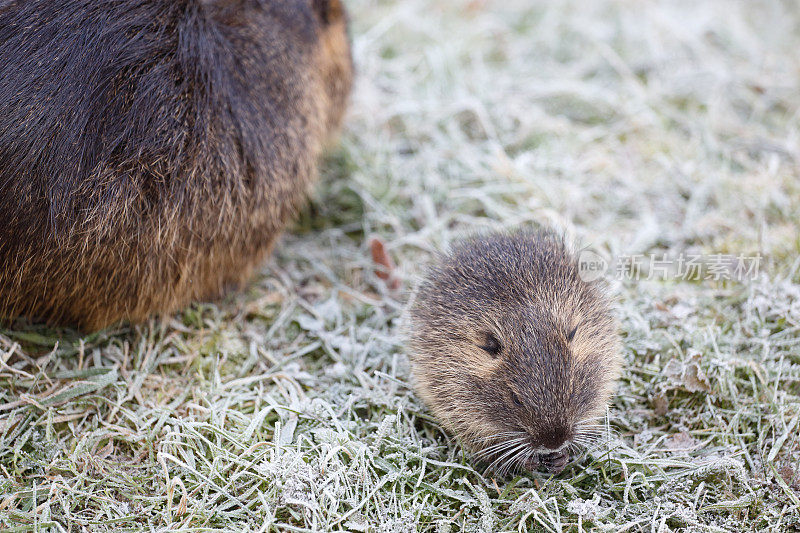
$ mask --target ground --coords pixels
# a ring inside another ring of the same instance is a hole
[[[0,334],[0,527],[6,530],[107,531],[590,531],[800,531],[800,231],[800,9],[795,2],[727,0],[646,2],[641,0],[532,1],[352,0],[349,4],[358,79],[340,142],[326,158],[311,203],[287,233],[258,277],[242,293],[196,305],[164,320],[87,335],[18,321]],[[615,298],[623,342],[624,372],[604,425],[605,437],[560,476],[524,475],[499,480],[474,468],[469,456],[444,432],[414,394],[399,326],[404,302],[427,263],[452,240],[475,231],[518,226],[554,225],[576,244],[609,258],[760,256],[758,268],[737,280],[661,274],[635,276],[632,269],[610,267],[606,275]],[[375,272],[367,244],[372,235],[384,240],[403,288],[393,293]]]

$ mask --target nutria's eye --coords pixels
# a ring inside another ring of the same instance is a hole
[[[482,349],[494,357],[498,355],[502,351],[502,346],[499,340],[491,333],[486,333],[484,341],[480,346],[481,350]]]
[[[523,404],[516,394],[512,391],[510,391],[510,395],[512,400],[514,404],[522,408]]]

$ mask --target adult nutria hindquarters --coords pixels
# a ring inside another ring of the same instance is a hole
[[[408,322],[411,359],[418,393],[448,430],[452,431],[481,460],[503,473],[519,467],[530,469],[541,467],[559,473],[567,462],[573,444],[586,444],[596,430],[593,422],[603,413],[620,370],[620,349],[616,323],[605,295],[598,285],[581,280],[576,259],[567,249],[562,239],[550,231],[522,232],[475,237],[455,245],[453,251],[432,268],[418,289],[409,309]]]
[[[0,319],[24,315],[92,330],[122,320],[139,321],[154,313],[166,313],[243,282],[268,252],[282,228],[301,202],[315,176],[315,164],[326,140],[339,124],[351,85],[352,69],[344,9],[339,0],[131,0],[100,2],[94,0],[28,0],[0,3],[0,271]]]

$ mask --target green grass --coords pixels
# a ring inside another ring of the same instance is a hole
[[[359,77],[341,143],[323,164],[323,177],[308,207],[248,289],[221,301],[198,304],[171,318],[85,337],[20,321],[0,333],[0,529],[15,531],[327,531],[800,531],[800,155],[800,9],[791,2],[705,1],[475,2],[352,0],[350,4]],[[740,282],[612,280],[622,327],[626,366],[607,421],[611,436],[559,477],[484,478],[413,394],[399,324],[404,301],[427,260],[461,234],[521,224],[554,224],[576,242],[610,254],[762,253],[766,259],[756,280]],[[395,259],[405,290],[392,295],[375,274],[366,243],[370,235],[380,236]]]

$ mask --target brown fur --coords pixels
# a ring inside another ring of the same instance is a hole
[[[473,238],[458,244],[432,268],[414,296],[407,315],[409,346],[417,391],[439,420],[480,458],[501,469],[543,466],[557,473],[567,462],[566,449],[576,443],[587,443],[593,432],[593,419],[603,413],[621,366],[617,328],[608,300],[598,284],[584,282],[579,276],[576,259],[560,238],[550,231],[530,232],[522,231],[511,234],[496,234]]]
[[[0,191],[0,319],[24,315],[93,330],[121,321],[141,321],[154,313],[169,313],[197,300],[212,298],[245,281],[270,251],[279,233],[303,200],[316,175],[316,163],[324,144],[340,123],[351,84],[352,68],[344,9],[339,0],[124,0],[119,2],[28,0],[0,5]]]

